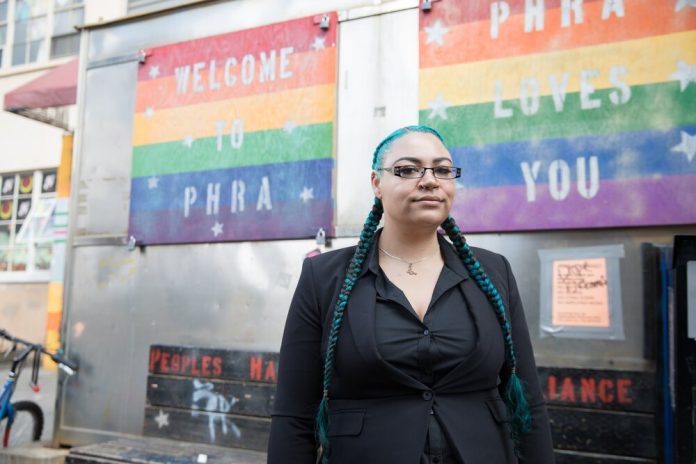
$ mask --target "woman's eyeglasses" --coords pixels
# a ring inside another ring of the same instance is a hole
[[[398,166],[390,168],[378,168],[377,171],[384,171],[389,172],[398,177],[410,179],[415,179],[424,177],[426,171],[430,169],[435,177],[441,179],[452,179],[459,178],[461,174],[461,168],[448,166],[425,167],[421,167],[413,165],[406,165],[404,166]]]

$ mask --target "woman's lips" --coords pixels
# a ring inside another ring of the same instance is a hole
[[[425,196],[427,197],[422,197],[415,200],[416,203],[419,203],[427,205],[438,205],[444,201],[441,198],[432,196]]]

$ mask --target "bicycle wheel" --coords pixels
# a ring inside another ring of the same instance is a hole
[[[3,438],[3,448],[20,446],[27,443],[39,440],[43,429],[43,413],[40,407],[35,403],[28,401],[19,401],[11,404],[15,410],[15,418],[10,426],[6,420]]]

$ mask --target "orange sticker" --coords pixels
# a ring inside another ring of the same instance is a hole
[[[559,260],[553,262],[552,303],[552,326],[606,327],[610,326],[609,313],[607,268],[606,258],[595,258],[593,259],[569,260]]]

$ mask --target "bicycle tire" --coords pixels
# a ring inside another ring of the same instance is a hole
[[[20,401],[11,403],[15,410],[15,421],[10,425],[8,421],[5,421],[5,428],[3,436],[3,448],[20,446],[27,443],[32,442],[39,441],[43,430],[44,420],[42,411],[38,404],[30,401]]]

